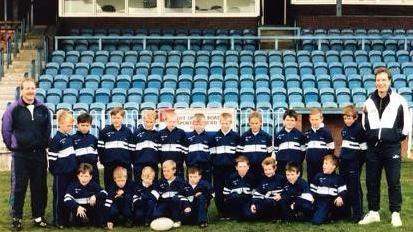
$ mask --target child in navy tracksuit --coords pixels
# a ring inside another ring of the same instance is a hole
[[[220,218],[223,219],[228,217],[228,209],[224,209],[224,202],[223,191],[225,183],[225,179],[234,171],[236,151],[239,145],[240,139],[239,135],[231,129],[232,123],[232,115],[229,113],[222,113],[220,116],[220,125],[221,129],[213,136],[213,142],[211,146],[211,152],[213,168],[213,185],[215,196],[215,203]]]
[[[211,176],[212,168],[210,152],[210,148],[212,144],[212,139],[205,130],[205,126],[206,122],[205,115],[201,113],[196,113],[193,117],[192,121],[194,129],[194,131],[188,134],[187,139],[189,147],[188,148],[188,154],[186,157],[186,163],[187,167],[198,167],[202,172],[202,179],[212,183],[212,178]]]
[[[151,193],[153,189],[153,184],[155,180],[155,172],[153,168],[149,166],[147,166],[142,169],[141,174],[141,181],[137,181],[136,186],[133,197],[134,220],[134,224],[139,225],[149,225],[149,224],[153,217],[153,213],[156,203],[156,199]]]
[[[69,224],[75,226],[95,226],[99,227],[103,225],[102,215],[101,212],[103,204],[107,196],[107,192],[101,188],[99,184],[93,181],[93,169],[92,165],[85,163],[81,163],[77,170],[77,180],[71,183],[67,189],[64,199],[65,206],[70,210],[71,214],[69,218]]]
[[[76,161],[72,138],[69,134],[73,127],[74,120],[72,114],[66,110],[59,110],[57,115],[58,119],[59,128],[56,134],[51,141],[49,145],[48,155],[49,165],[49,169],[53,177],[53,215],[54,225],[60,228],[62,228],[67,225],[67,220],[69,216],[69,213],[66,207],[64,207],[64,198],[67,188],[74,178],[76,167]]]
[[[256,178],[249,172],[249,162],[247,157],[243,156],[239,156],[236,160],[236,172],[232,173],[226,180],[225,186],[223,191],[224,197],[224,207],[228,209],[230,218],[238,220],[246,219],[249,214],[250,208],[250,204],[252,197],[252,193],[255,188],[257,184]]]
[[[275,135],[274,142],[274,148],[276,153],[277,167],[277,173],[285,176],[285,166],[290,162],[298,163],[302,166],[303,162],[305,158],[306,140],[305,136],[302,132],[295,128],[297,123],[298,118],[298,114],[293,110],[286,110],[283,116],[283,121],[284,127]]]
[[[156,121],[156,112],[152,110],[146,110],[142,113],[143,115],[143,124],[136,129],[133,134],[133,140],[134,148],[132,154],[133,166],[134,178],[136,181],[140,180],[141,176],[142,169],[147,166],[151,166],[155,173],[155,179],[157,179],[159,158],[159,141],[158,132],[155,130],[154,125]]]
[[[317,108],[310,109],[309,120],[311,125],[311,129],[305,132],[307,139],[307,149],[306,153],[307,169],[307,179],[310,183],[316,174],[322,172],[323,157],[328,154],[334,153],[334,144],[330,130],[324,126],[323,121],[323,116],[321,110]]]
[[[276,174],[277,164],[274,158],[268,157],[262,161],[262,165],[264,176],[261,180],[259,184],[253,193],[253,197],[251,202],[250,213],[250,218],[255,219],[267,219],[271,220],[275,219],[279,216],[280,212],[279,208],[279,201],[282,190],[285,185],[286,181],[284,175]]]
[[[343,112],[343,117],[345,125],[341,132],[342,138],[342,143],[340,157],[339,172],[346,184],[348,192],[348,200],[349,204],[346,204],[347,209],[352,211],[352,219],[355,223],[361,220],[363,215],[362,208],[362,200],[363,196],[360,181],[361,168],[365,159],[365,152],[367,149],[367,145],[364,131],[360,123],[356,121],[358,117],[357,109],[352,105],[344,107]]]
[[[202,178],[202,170],[197,167],[190,167],[188,170],[188,184],[192,187],[194,194],[192,202],[190,201],[191,212],[184,214],[184,218],[183,220],[185,224],[198,224],[202,228],[208,227],[208,207],[212,198],[212,190],[209,182],[203,179]]]
[[[133,200],[133,196],[135,189],[135,185],[133,181],[128,179],[128,176],[126,168],[119,166],[114,169],[113,174],[114,183],[108,190],[108,196],[105,201],[106,223],[108,229],[112,230],[115,224],[123,224],[127,227],[132,227],[133,223],[133,213],[132,208]]]
[[[182,216],[191,212],[190,204],[191,198],[194,194],[192,187],[184,181],[184,179],[180,177],[175,175],[176,171],[176,163],[171,160],[167,160],[162,164],[162,168],[163,178],[157,181],[152,192],[153,196],[157,199],[157,203],[153,215],[154,219],[161,217],[166,217],[171,218],[174,222],[173,227],[176,228],[181,226]]]
[[[188,153],[188,145],[185,132],[181,129],[177,128],[177,116],[175,112],[166,112],[165,116],[166,120],[166,127],[159,132],[160,154],[160,160],[162,163],[167,160],[173,160],[176,164],[176,175],[184,179],[184,172],[183,165],[185,157]]]
[[[314,206],[314,213],[312,221],[313,223],[318,225],[326,222],[329,218],[334,219],[344,219],[345,215],[344,204],[344,200],[347,190],[344,180],[342,177],[335,173],[335,170],[338,164],[337,158],[332,155],[328,155],[324,157],[323,168],[323,172],[316,175],[311,183],[310,187],[315,199]]]
[[[239,148],[239,153],[246,156],[249,160],[251,166],[250,169],[251,174],[257,177],[262,176],[262,171],[261,162],[267,157],[271,156],[273,150],[272,143],[272,137],[267,133],[261,129],[262,121],[262,117],[260,113],[254,110],[249,116],[249,122],[250,130],[244,133],[241,137]]]
[[[99,174],[97,164],[98,160],[97,145],[97,139],[94,135],[90,134],[90,130],[92,121],[91,115],[87,113],[81,113],[77,118],[77,129],[78,129],[77,133],[72,136],[73,138],[74,147],[76,155],[77,167],[82,163],[87,163],[93,166],[92,181],[93,181],[99,184]]]
[[[100,161],[104,167],[104,180],[105,188],[108,189],[114,185],[113,174],[114,167],[121,166],[127,169],[128,175],[128,179],[131,179],[131,145],[133,148],[132,141],[132,134],[131,130],[124,125],[122,123],[125,113],[123,109],[119,107],[114,107],[110,113],[112,125],[107,126],[99,132],[98,147],[98,153]]]
[[[309,185],[305,180],[301,178],[301,165],[294,163],[288,163],[286,167],[286,176],[287,182],[282,191],[280,196],[276,196],[274,200],[278,200],[281,207],[281,216],[282,220],[287,221],[305,221],[311,218],[314,199],[310,191]]]

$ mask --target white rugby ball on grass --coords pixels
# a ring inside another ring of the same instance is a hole
[[[150,228],[153,230],[158,231],[165,231],[170,230],[173,226],[174,222],[169,218],[163,217],[153,220],[150,224]]]

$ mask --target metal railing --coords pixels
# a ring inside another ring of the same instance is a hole
[[[251,40],[258,41],[262,40],[269,41],[274,41],[274,49],[278,50],[280,41],[295,41],[308,40],[317,41],[317,46],[318,50],[322,50],[322,42],[326,40],[353,40],[360,41],[363,51],[365,48],[365,44],[371,40],[389,40],[404,41],[404,49],[407,50],[408,46],[408,41],[413,41],[413,36],[381,36],[373,35],[351,36],[323,35],[319,35],[315,36],[311,35],[296,35],[292,36],[55,36],[54,41],[54,49],[58,50],[60,41],[65,40],[82,40],[97,41],[99,50],[102,50],[103,45],[103,41],[110,40],[135,40],[142,41],[143,50],[145,50],[149,41],[154,40],[187,40],[187,49],[191,50],[191,41],[196,40],[228,40],[230,44],[230,48],[234,50],[236,41]]]

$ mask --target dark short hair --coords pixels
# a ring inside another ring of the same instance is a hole
[[[87,123],[91,124],[92,122],[92,116],[88,113],[84,113],[80,114],[77,118],[77,123]]]
[[[285,170],[291,172],[301,173],[301,165],[299,163],[295,162],[289,162],[286,166]]]
[[[91,164],[85,163],[81,163],[78,168],[77,170],[77,174],[82,173],[89,173],[91,176],[93,173],[93,166]]]
[[[195,166],[192,166],[188,168],[188,174],[192,174],[199,173],[197,174],[202,175],[202,173],[201,169]]]
[[[377,68],[374,73],[375,74],[375,78],[376,78],[378,74],[382,73],[386,73],[388,77],[389,81],[390,80],[392,79],[392,75],[390,70],[384,67],[379,67],[381,68]]]
[[[284,121],[287,116],[290,117],[294,118],[297,122],[298,118],[298,114],[295,110],[289,109],[288,109],[284,112],[283,119]]]

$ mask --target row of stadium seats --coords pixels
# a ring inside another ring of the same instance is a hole
[[[343,51],[339,52],[334,50],[330,50],[326,52],[320,51],[314,51],[310,52],[305,50],[294,51],[290,50],[280,51],[273,50],[268,52],[263,50],[252,51],[244,50],[239,52],[231,50],[225,52],[217,50],[211,52],[207,51],[199,51],[187,50],[183,52],[177,51],[158,51],[152,52],[147,50],[138,52],[136,51],[130,51],[124,52],[119,50],[110,52],[104,50],[95,52],[93,51],[85,51],[81,52],[75,51],[71,51],[65,52],[61,50],[55,50],[51,56],[51,61],[60,64],[64,62],[77,63],[81,62],[84,63],[102,62],[103,63],[114,62],[118,63],[127,62],[135,63],[139,62],[150,63],[162,63],[173,62],[177,63],[186,62],[192,63],[199,62],[232,62],[241,63],[245,62],[254,63],[263,62],[267,63],[278,62],[295,62],[299,63],[306,62],[314,62],[312,63],[325,62],[329,63],[336,62],[343,62],[341,63],[354,62],[358,63],[367,62],[383,62],[387,63],[392,62],[396,62],[403,63],[412,61],[413,53],[403,50],[394,51],[388,50],[382,52],[378,51],[373,51],[367,52],[362,50],[352,51]]]
[[[116,76],[120,74],[127,75],[142,74],[146,76],[151,75],[155,75],[162,76],[167,74],[174,75],[189,75],[191,76],[200,74],[205,75],[227,75],[231,74],[236,75],[272,75],[276,74],[291,75],[304,75],[308,74],[319,75],[323,75],[328,74],[333,76],[341,74],[344,75],[359,74],[361,75],[372,74],[374,70],[380,67],[387,67],[392,71],[393,75],[398,74],[402,74],[409,75],[413,74],[413,62],[402,63],[396,62],[391,62],[387,63],[381,62],[370,63],[368,62],[356,63],[352,62],[346,63],[334,62],[330,63],[320,62],[316,63],[306,62],[299,63],[291,62],[283,63],[277,62],[273,62],[269,64],[265,62],[258,62],[254,64],[249,62],[243,62],[239,64],[235,62],[214,62],[210,63],[204,62],[199,62],[195,64],[190,62],[177,63],[173,62],[165,63],[135,63],[128,62],[120,63],[110,62],[106,64],[99,62],[89,63],[78,63],[74,64],[69,62],[60,63],[50,62],[46,64],[45,74],[55,76],[59,74],[68,75],[76,74],[84,76],[91,74],[100,76],[107,74]]]
[[[116,88],[111,90],[104,88],[99,88],[95,90],[89,88],[79,89],[51,89],[47,90],[39,89],[36,94],[37,98],[44,102],[55,104],[64,103],[75,104],[80,102],[91,104],[95,102],[106,104],[113,102],[123,103],[132,102],[136,104],[145,103],[164,108],[172,107],[176,103],[199,108],[205,107],[218,108],[223,106],[243,109],[248,108],[272,109],[273,108],[286,108],[287,102],[292,107],[308,107],[320,104],[324,108],[334,108],[341,107],[349,103],[353,103],[360,107],[365,100],[368,92],[374,91],[374,87],[366,91],[364,88],[340,88],[335,90],[332,88],[320,88],[318,89],[309,87],[304,89],[291,87],[287,90],[284,88],[276,88],[270,89],[265,87],[261,87],[256,89],[246,87],[241,89],[233,88],[226,88],[225,90],[215,87],[207,89],[198,87],[191,90],[186,88],[154,88],[150,87],[143,90],[135,88],[127,90],[120,88]],[[413,95],[412,88],[402,87],[396,91],[405,97],[411,106],[413,105]]]
[[[389,28],[381,29],[364,29],[360,28],[356,29],[349,28],[337,29],[339,28],[324,29],[320,28],[316,29],[304,28],[302,29],[301,30],[301,35],[315,35],[320,36],[318,35],[351,36],[366,36],[364,35],[381,36],[385,37],[388,36],[413,36],[413,29],[407,29],[409,30],[401,29],[393,29]]]
[[[240,89],[245,88],[304,88],[359,88],[365,88],[367,89],[375,87],[375,80],[373,74],[362,75],[352,74],[347,76],[343,75],[321,75],[315,76],[311,74],[307,74],[302,76],[294,75],[289,75],[285,76],[278,74],[270,76],[264,75],[259,75],[255,76],[249,75],[243,75],[239,77],[236,75],[213,75],[209,76],[200,74],[194,76],[186,75],[167,75],[163,76],[155,75],[151,75],[147,76],[139,74],[133,76],[125,75],[102,75],[104,76],[90,75],[84,77],[80,75],[58,75],[54,77],[46,74],[39,77],[39,88],[46,90],[53,88],[63,90],[70,88],[79,90],[83,88],[88,88],[92,89],[103,88],[110,89],[119,88],[127,90],[133,88],[143,89],[148,88],[184,88],[188,89],[199,88],[219,88],[223,89],[232,88]],[[392,79],[392,87],[398,89],[404,87],[413,87],[413,75],[395,74]]]

